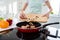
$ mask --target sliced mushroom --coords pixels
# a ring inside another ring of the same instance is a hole
[[[33,29],[36,27],[34,25],[30,27]]]
[[[22,29],[27,29],[27,27],[25,26],[21,26]]]

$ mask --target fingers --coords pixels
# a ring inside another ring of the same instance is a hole
[[[20,18],[22,19],[26,19],[27,18],[25,14],[21,13],[23,14],[20,14]]]
[[[49,13],[45,14],[41,17],[45,17],[49,18]]]

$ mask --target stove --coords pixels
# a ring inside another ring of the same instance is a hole
[[[33,40],[40,37],[40,33],[36,32],[38,33],[23,33],[17,32],[16,34],[18,38],[20,38],[26,40]]]
[[[59,22],[54,22],[56,23],[51,23],[43,25],[43,27],[40,27],[38,31],[34,32],[30,32],[31,29],[27,30],[29,31],[28,33],[26,29],[25,31],[25,29],[21,31],[21,29],[18,29],[17,34],[16,32],[17,37],[23,40],[34,40],[38,38],[40,38],[40,40],[47,40],[47,36],[49,36],[57,38],[58,36],[57,37],[58,32],[57,30],[56,36],[52,35],[50,35],[50,30],[49,32],[47,28],[46,27],[46,26],[55,24],[59,24]],[[16,26],[21,27],[20,23],[22,22],[18,23],[18,25]],[[36,25],[40,24],[39,25],[41,24],[37,22],[36,24],[35,22],[35,25],[38,24]],[[25,25],[26,21],[24,24],[21,25]],[[40,26],[35,26],[38,27]],[[26,32],[23,32],[24,31]]]
[[[46,40],[47,38],[47,34],[48,30],[42,30],[44,31],[37,32],[33,33],[35,32],[31,33],[24,33],[17,31],[16,36],[17,34],[17,37],[23,40],[34,40],[38,39],[38,38],[42,40]]]

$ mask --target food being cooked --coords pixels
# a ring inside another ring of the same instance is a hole
[[[25,26],[21,26],[22,29],[27,29],[27,27]]]
[[[32,29],[37,28],[33,25],[34,26],[30,25],[25,25],[27,26],[21,26],[22,29],[30,29],[28,28]]]
[[[33,29],[37,28],[33,25],[33,26],[30,27]]]

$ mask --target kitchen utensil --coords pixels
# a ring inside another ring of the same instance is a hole
[[[31,25],[29,24],[30,22],[25,22],[27,21],[24,22],[20,22],[16,24],[18,31],[19,31],[23,33],[29,33],[34,32],[38,32],[44,29],[46,28],[44,27],[55,24],[59,24],[59,22],[50,23],[42,25],[41,23],[37,22],[31,22],[33,25],[35,25],[35,28],[31,29],[33,28],[29,28],[25,29],[21,28],[21,26],[25,26],[28,25],[26,24]]]

